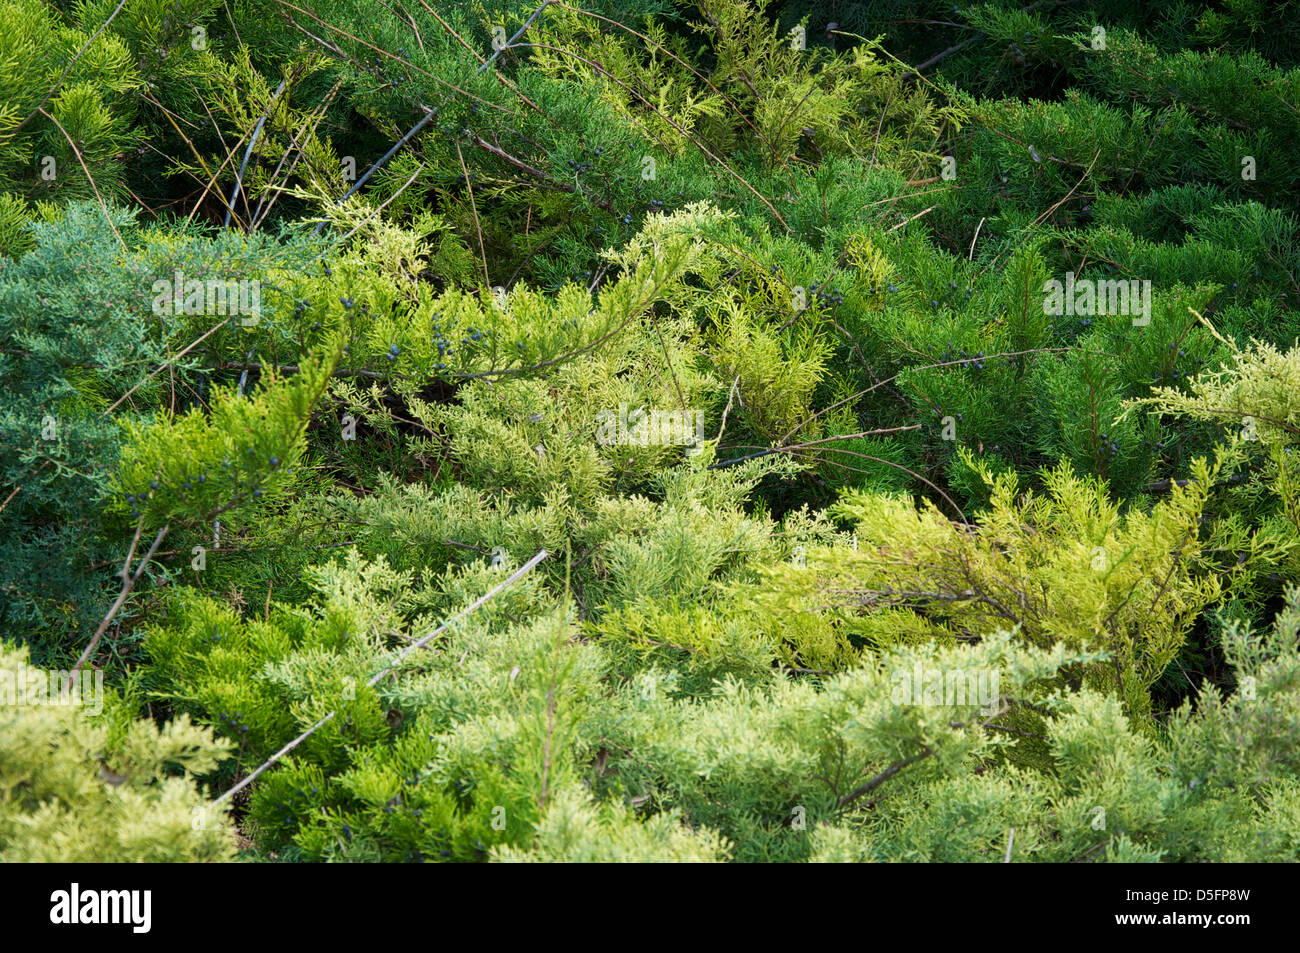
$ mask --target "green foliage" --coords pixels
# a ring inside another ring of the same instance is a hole
[[[177,419],[168,414],[148,425],[126,424],[126,442],[113,489],[120,491],[133,512],[150,527],[170,521],[204,522],[224,512],[274,498],[285,492],[305,446],[305,429],[339,356],[339,346],[325,348],[325,356],[303,365],[290,381],[277,381],[273,372],[263,379],[263,390],[245,400],[235,387],[213,391],[207,410],[192,408]]]
[[[614,691],[603,690],[605,643],[572,641],[553,618],[516,626],[507,619],[539,595],[531,586],[479,621],[453,628],[431,651],[413,657],[373,700],[349,702],[338,686],[309,673],[348,671],[351,645],[333,645],[328,665],[302,649],[257,671],[248,669],[267,655],[264,623],[232,626],[226,615],[220,644],[201,637],[205,609],[183,608],[190,635],[181,644],[165,629],[155,635],[164,659],[184,656],[190,673],[224,669],[232,686],[248,681],[271,692],[225,731],[245,734],[250,753],[281,739],[252,742],[259,715],[291,707],[304,726],[330,708],[352,719],[343,735],[318,742],[258,789],[252,808],[264,845],[310,859],[497,859],[750,859],[1000,860],[1008,827],[1016,827],[1014,857],[1021,860],[1130,859],[1135,849],[1172,861],[1284,856],[1296,841],[1295,705],[1300,665],[1295,648],[1300,592],[1265,639],[1229,626],[1224,645],[1237,671],[1238,691],[1227,700],[1207,685],[1195,706],[1186,702],[1154,739],[1127,720],[1121,699],[1063,686],[1057,673],[1106,660],[1097,653],[1030,649],[1004,632],[969,646],[928,644],[890,649],[875,661],[820,683],[780,677],[722,681],[700,698],[682,696],[672,675],[652,668]],[[1050,771],[1016,767],[1016,737],[995,731],[1008,708],[1039,711]],[[936,803],[961,835],[932,823]],[[379,737],[366,744],[365,708]],[[594,792],[579,794],[571,785],[581,778]]]
[[[91,203],[74,203],[45,221],[26,225],[31,247],[17,259],[0,258],[0,379],[9,397],[0,409],[0,477],[6,488],[0,518],[0,624],[32,648],[34,660],[57,661],[74,637],[86,638],[108,600],[108,581],[122,554],[110,541],[120,536],[121,516],[133,506],[113,499],[112,489],[127,433],[139,429],[154,410],[175,405],[177,392],[204,395],[223,356],[244,358],[248,332],[229,318],[153,311],[154,283],[177,273],[238,280],[303,259],[298,246],[228,233],[214,238],[138,226],[131,215],[116,211],[108,219]],[[290,453],[260,419],[266,400],[252,409],[236,400],[216,429],[238,425],[241,432],[214,435],[213,453],[223,440],[242,450],[255,445],[287,460]],[[129,492],[143,500],[148,483],[180,466],[195,453],[187,444],[159,442],[159,430],[150,449],[155,458],[135,458]],[[212,433],[196,408],[186,418],[191,431]],[[210,350],[192,348],[193,338],[204,335]],[[273,319],[273,298],[269,293],[265,317]],[[150,512],[161,516],[161,498]],[[243,427],[258,423],[246,436]]]
[[[0,90],[0,191],[25,193],[28,198],[84,198],[93,195],[98,185],[110,194],[120,191],[121,153],[136,146],[139,138],[128,123],[134,110],[133,96],[143,85],[128,44],[115,32],[90,39],[100,22],[86,6],[81,9],[89,15],[82,22],[68,22],[61,13],[38,0],[7,0],[0,8]],[[0,249],[7,253],[15,249],[11,240]]]
[[[211,771],[229,753],[229,744],[180,716],[160,728],[148,720],[134,718],[130,704],[117,696],[97,697],[82,673],[74,678],[72,695],[60,698],[58,687],[69,673],[40,670],[29,665],[25,651],[0,646],[0,858],[9,863],[54,862],[137,862],[160,863],[225,861],[234,859],[234,830],[224,813],[206,804],[195,779]]]
[[[1238,471],[1217,515],[1216,541],[1221,549],[1234,553],[1243,576],[1239,589],[1245,594],[1274,591],[1276,578],[1295,579],[1300,538],[1300,472],[1293,454],[1300,431],[1296,394],[1300,376],[1300,350],[1293,348],[1285,352],[1260,341],[1244,351],[1231,342],[1232,362],[1219,370],[1196,377],[1186,391],[1165,387],[1130,408],[1145,407],[1178,418],[1204,421],[1225,437],[1225,460]],[[1247,531],[1254,545],[1244,545],[1243,538]]]
[[[370,0],[222,4],[212,0],[0,1],[0,629],[39,665],[70,667],[127,577],[127,590],[88,660],[117,687],[101,735],[70,764],[49,854],[13,833],[44,808],[25,802],[29,732],[0,766],[15,856],[231,857],[226,821],[182,842],[178,822],[197,774],[224,791],[306,733],[240,800],[239,831],[255,859],[352,861],[1169,860],[1287,859],[1300,839],[1295,731],[1300,513],[1297,308],[1296,24],[1268,4],[905,4],[894,0],[533,3],[419,4],[379,16]],[[95,725],[51,706],[14,715],[64,752]],[[169,804],[160,840],[113,798],[127,789]],[[132,784],[93,784],[95,758]],[[508,588],[498,587],[541,549],[547,556]]]
[[[914,626],[941,638],[971,639],[995,626],[1012,626],[1031,645],[1106,649],[1111,662],[1091,669],[1086,682],[1120,691],[1134,720],[1147,713],[1149,688],[1175,656],[1198,614],[1220,595],[1219,579],[1197,571],[1198,524],[1212,471],[1202,463],[1196,469],[1197,481],[1186,488],[1176,488],[1148,513],[1132,510],[1123,514],[1106,496],[1104,483],[1078,478],[1065,463],[1044,477],[1044,494],[1021,493],[1016,476],[1007,470],[995,477],[979,464],[974,465],[990,488],[990,504],[971,527],[950,524],[933,506],[918,510],[909,502],[877,494],[848,494],[834,511],[854,524],[856,545],[809,552],[807,566],[782,566],[751,597],[780,603],[786,612],[808,611],[815,605],[841,605],[850,613],[843,621],[846,632],[864,631],[874,643],[887,645],[907,640]],[[872,615],[883,612],[885,624],[873,624]],[[867,619],[855,619],[853,606]]]
[[[1039,774],[1007,766],[918,786],[910,795],[883,800],[879,811],[863,826],[830,825],[815,832],[815,860],[915,860],[1000,861],[1009,849],[1011,859],[1039,861],[1103,860],[1108,861],[1236,862],[1249,858],[1282,860],[1294,855],[1296,840],[1296,771],[1290,760],[1295,732],[1297,593],[1294,589],[1272,630],[1257,634],[1232,626],[1224,637],[1241,689],[1227,697],[1207,684],[1195,702],[1181,706],[1154,742],[1127,723],[1118,700],[1087,690],[1066,699],[1046,730],[1055,771]],[[1252,725],[1273,725],[1258,735]],[[933,813],[937,804],[943,813],[937,824]]]

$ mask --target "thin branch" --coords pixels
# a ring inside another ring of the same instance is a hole
[[[502,591],[515,583],[549,555],[543,548],[526,563],[495,587],[451,619],[439,626],[423,638],[402,650],[388,667],[367,681],[367,686],[372,687],[386,676],[395,672],[399,663],[412,652],[426,646],[435,637],[473,612]],[[337,710],[330,712],[275,753],[255,770],[221,795],[213,803],[214,808],[240,791],[337,715]]]
[[[64,694],[70,692],[78,674],[93,654],[103,635],[135,586],[163,540],[167,534],[169,528],[166,524],[159,530],[151,546],[141,560],[134,574],[130,574],[130,565],[142,532],[143,516],[138,525],[124,564],[119,573],[123,580],[123,585],[116,599],[97,628],[91,640],[71,670],[64,687]]]
[[[930,206],[922,211],[888,229],[888,232],[892,232],[927,214],[938,206]]]
[[[60,122],[43,108],[38,107],[38,112],[53,122],[68,142],[75,156],[83,169],[92,188],[108,223],[124,250],[127,246],[112,220],[111,215],[83,158],[80,150]]]
[[[464,161],[463,154],[459,142],[455,142],[459,161],[464,175],[477,235],[480,247],[485,285],[491,287],[491,282],[486,257],[484,239],[473,193],[470,173]]]
[[[859,798],[869,793],[902,770],[906,767],[925,759],[934,753],[933,749],[926,747],[918,754],[890,766],[870,780],[842,797],[838,802],[838,807],[843,808]]]
[[[593,201],[599,207],[612,212],[615,207],[607,200],[594,198],[574,185],[553,179],[537,169],[472,133],[470,139],[473,144],[505,161],[539,181],[543,186],[552,190],[581,195]]]
[[[280,83],[272,97],[270,102],[256,124],[243,158],[230,198],[227,203],[227,213],[222,227],[229,227],[234,210],[235,197],[241,194],[243,180],[249,160],[267,120],[280,96],[285,89],[289,78],[285,77]],[[247,198],[245,198],[245,208],[247,212]]]
[[[228,318],[212,328],[189,345],[176,355],[166,361],[134,386],[101,414],[101,418],[107,415],[128,398],[138,389],[164,369],[170,366],[216,331],[228,324],[230,319]]]
[[[422,164],[391,196],[382,203],[364,219],[345,234],[340,240],[340,244],[344,242],[368,223],[401,195],[425,169]]]
[[[971,45],[981,37],[977,36],[968,39],[946,49],[920,64],[914,68],[918,73],[934,65],[948,56],[954,54]]]
[[[479,66],[476,72],[481,72],[491,66],[505,49],[510,49],[545,9],[550,4],[551,0],[543,0],[542,4],[531,14],[517,32],[500,49],[496,50],[490,58]]]

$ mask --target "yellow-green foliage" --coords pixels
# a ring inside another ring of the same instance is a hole
[[[596,804],[582,788],[567,788],[557,794],[551,807],[538,825],[530,850],[504,846],[492,849],[492,859],[500,862],[623,863],[667,862],[678,863],[709,863],[728,859],[727,842],[711,830],[686,827],[676,812],[663,813],[641,821],[631,812],[618,803]]]
[[[1223,434],[1225,468],[1243,468],[1247,477],[1255,470],[1257,477],[1230,491],[1227,510],[1215,521],[1213,541],[1219,550],[1236,554],[1241,567],[1240,589],[1258,583],[1260,575],[1280,573],[1290,580],[1300,568],[1300,463],[1294,450],[1300,443],[1300,346],[1285,351],[1261,341],[1244,350],[1229,340],[1231,359],[1223,368],[1196,376],[1186,390],[1170,387],[1156,388],[1149,398],[1131,402],[1127,414],[1143,410],[1205,422]]]
[[[181,715],[159,727],[147,719],[137,719],[117,697],[104,698],[103,711],[96,713],[91,691],[79,694],[81,704],[59,703],[49,698],[49,673],[29,666],[26,651],[0,646],[0,862],[194,862],[232,860],[235,848],[234,832],[223,811],[207,806],[193,779],[211,772],[229,753],[232,745]]]
[[[714,318],[716,326],[714,347],[719,374],[736,382],[747,403],[738,413],[758,434],[776,443],[811,415],[811,398],[823,375],[830,347],[816,325],[810,322],[785,331],[765,327],[733,301],[727,301]]]
[[[991,490],[990,506],[969,525],[954,523],[933,506],[881,494],[849,493],[835,506],[836,513],[854,524],[856,544],[809,549],[805,569],[791,564],[772,569],[754,598],[794,614],[829,607],[840,616],[845,633],[861,632],[879,644],[913,641],[915,630],[967,641],[997,626],[1014,627],[1030,645],[1101,648],[1112,654],[1110,663],[1089,669],[1089,683],[1120,689],[1133,717],[1149,712],[1148,688],[1176,655],[1199,613],[1221,593],[1217,578],[1200,572],[1198,525],[1212,468],[1197,464],[1198,482],[1177,489],[1147,512],[1133,508],[1124,513],[1098,480],[1076,476],[1066,464],[1043,475],[1044,491],[1023,490],[1013,471],[993,475],[970,459]],[[873,615],[887,613],[884,623],[872,624]]]
[[[1257,440],[1267,446],[1292,446],[1300,441],[1300,346],[1284,351],[1266,342],[1255,342],[1249,349],[1243,350],[1229,341],[1232,350],[1231,359],[1224,367],[1198,375],[1186,390],[1170,387],[1155,388],[1150,398],[1132,402],[1139,405],[1214,423],[1245,442]]]
[[[153,526],[174,518],[201,521],[285,489],[306,445],[304,433],[316,401],[322,396],[339,355],[337,343],[289,380],[278,380],[272,367],[260,393],[245,400],[234,386],[215,394],[208,412],[197,406],[178,416],[163,412],[151,424],[126,423],[128,439],[116,483],[133,513]]]
[[[344,746],[387,738],[389,729],[366,680],[381,668],[382,634],[395,625],[394,594],[410,583],[407,575],[391,571],[381,559],[370,565],[353,557],[308,571],[308,585],[323,598],[312,611],[279,607],[264,619],[243,620],[227,606],[189,590],[181,590],[168,602],[172,624],[150,630],[146,641],[153,662],[152,683],[167,687],[164,694],[182,710],[204,716],[238,740],[243,757],[261,758],[332,710],[340,715],[307,741],[302,751],[324,765],[336,767],[344,762]]]
[[[889,649],[830,679],[725,676],[703,692],[686,693],[679,674],[651,662],[625,680],[609,638],[583,639],[562,613],[540,614],[546,594],[533,577],[476,616],[454,626],[377,686],[366,707],[387,708],[388,730],[370,739],[305,748],[260,783],[252,805],[253,831],[263,846],[310,859],[689,860],[1002,860],[1014,826],[1013,860],[1187,860],[1282,859],[1300,843],[1300,764],[1295,753],[1300,663],[1295,647],[1300,591],[1267,634],[1229,626],[1223,645],[1240,687],[1226,696],[1209,684],[1156,732],[1128,717],[1121,697],[1067,686],[1059,675],[1108,660],[1100,653],[1029,647],[1005,630],[986,634],[974,645],[916,645]],[[341,643],[287,656],[258,672],[266,649],[229,630],[229,652],[202,638],[182,646],[179,687],[224,668],[227,681],[260,685],[245,716],[255,724],[290,704],[300,715],[256,746],[267,751],[340,702],[336,673],[355,669],[359,657]],[[1026,741],[1007,719],[1026,706],[1040,714],[1047,771],[1020,768],[1007,755]],[[334,570],[335,586],[351,574],[369,582],[325,597],[323,606],[359,606],[391,585],[354,562]],[[480,567],[456,578],[457,600],[481,591],[503,572]],[[192,632],[207,610],[192,602],[175,606],[173,624]],[[171,625],[150,636],[156,650],[176,642]],[[255,635],[265,624],[227,622],[228,629]]]

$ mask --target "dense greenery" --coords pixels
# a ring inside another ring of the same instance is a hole
[[[0,859],[1221,861],[1294,859],[1300,851],[1300,162],[1296,20],[1263,0],[1137,4],[910,3],[683,0],[381,4],[366,0],[0,0],[0,708]],[[108,682],[101,712],[58,700],[57,686],[82,664]],[[306,733],[287,756],[227,797],[276,751]]]

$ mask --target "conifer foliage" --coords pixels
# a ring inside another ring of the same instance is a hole
[[[0,860],[204,861],[1222,861],[1294,859],[1300,849],[1300,247],[1296,24],[1266,3],[1184,2],[1159,11],[1134,4],[493,0],[377,7],[372,1],[0,0]]]

